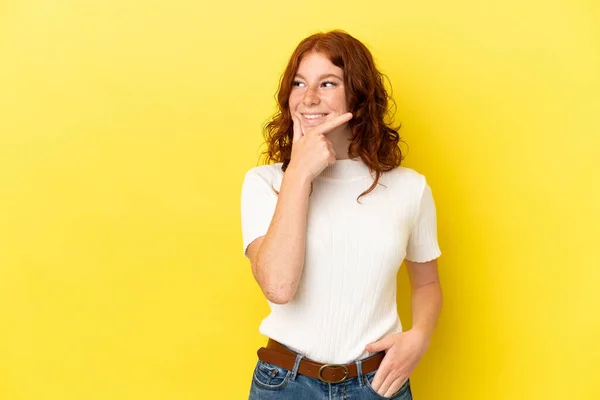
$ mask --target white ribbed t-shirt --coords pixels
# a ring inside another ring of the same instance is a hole
[[[309,199],[306,235],[305,262],[301,279],[293,299],[284,305],[268,302],[272,312],[260,323],[259,332],[316,361],[327,363],[346,363],[373,355],[365,350],[365,346],[388,335],[403,331],[396,307],[397,272],[404,259],[417,262],[429,261],[442,255],[437,241],[436,210],[431,190],[424,176],[411,168],[402,167],[383,173],[375,189],[360,198],[360,205],[356,200],[359,195],[370,187],[374,180],[368,167],[361,159],[344,159],[326,168],[313,182],[313,191]],[[279,192],[283,176],[282,163],[253,167],[245,175],[241,193],[241,217],[244,255],[249,244],[257,238],[266,234],[276,207],[278,197],[273,188]]]

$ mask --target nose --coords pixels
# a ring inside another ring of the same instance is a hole
[[[320,103],[320,99],[317,92],[311,88],[307,88],[307,89],[303,97],[302,102],[304,105],[309,106],[316,105]]]

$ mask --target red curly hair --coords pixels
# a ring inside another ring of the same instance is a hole
[[[374,181],[370,188],[361,194],[357,199],[373,190],[376,186],[382,173],[393,169],[399,166],[404,157],[398,145],[401,140],[398,130],[400,126],[393,128],[385,120],[389,103],[394,104],[393,100],[384,87],[384,75],[377,70],[371,53],[363,43],[342,30],[335,30],[330,32],[313,34],[300,42],[293,53],[281,78],[277,94],[278,111],[265,125],[263,135],[268,148],[262,153],[267,164],[273,162],[283,162],[282,171],[286,171],[291,159],[293,136],[293,124],[289,107],[289,99],[293,81],[302,58],[309,53],[316,52],[324,55],[336,66],[344,70],[344,81],[347,110],[353,114],[353,118],[348,122],[352,135],[348,151],[350,159],[360,157],[375,175]],[[390,112],[390,124],[394,113]]]

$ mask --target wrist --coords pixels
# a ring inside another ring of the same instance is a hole
[[[310,186],[312,182],[313,178],[312,174],[303,172],[302,170],[298,169],[291,165],[290,164],[284,173],[284,179],[287,177],[295,182],[299,183],[301,185],[306,185]]]
[[[419,336],[423,343],[428,347],[431,341],[431,339],[432,333],[429,331],[423,328],[418,326],[414,326],[411,330],[418,336]]]

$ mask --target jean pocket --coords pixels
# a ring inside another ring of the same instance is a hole
[[[379,399],[393,399],[412,400],[412,395],[410,389],[410,379],[407,379],[406,381],[395,393],[388,397],[380,394],[376,392],[374,388],[372,387],[371,383],[377,371],[373,371],[364,375],[365,384],[368,389]]]
[[[264,389],[277,390],[283,388],[288,383],[291,371],[286,369],[258,359],[254,372],[253,379],[256,385]]]

